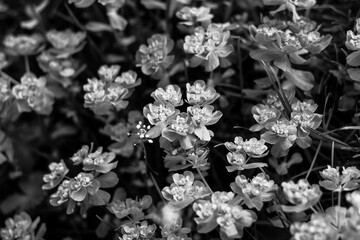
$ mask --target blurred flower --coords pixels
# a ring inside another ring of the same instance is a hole
[[[172,64],[174,57],[173,55],[168,55],[174,47],[174,43],[172,39],[165,35],[158,34],[154,34],[152,37],[147,40],[148,45],[141,45],[136,53],[136,58],[137,66],[141,67],[141,71],[146,75],[150,75],[156,79],[160,79],[164,74],[166,69]]]
[[[58,206],[69,200],[70,190],[70,181],[68,180],[64,180],[58,187],[56,192],[50,195],[50,204],[54,206]]]
[[[319,214],[313,214],[311,215],[311,219],[310,221],[305,223],[297,222],[293,223],[290,227],[290,233],[293,235],[291,239],[293,240],[314,239],[320,239],[333,240],[337,239],[337,235],[335,230],[332,226],[329,220],[326,216],[327,215]]]
[[[127,216],[130,216],[133,220],[137,221],[145,219],[145,215],[143,211],[147,209],[151,206],[152,202],[152,197],[148,195],[144,195],[141,199],[137,200],[132,200],[134,199],[128,198],[123,201],[117,199],[108,204],[107,209],[112,213],[118,218],[121,219]]]
[[[43,41],[43,37],[39,34],[35,33],[36,34],[28,35],[16,35],[18,36],[11,35],[7,35],[3,41],[4,46],[9,53],[13,55],[31,55],[36,53],[40,47]]]
[[[271,108],[275,108],[279,110],[279,111],[283,111],[284,109],[284,107],[279,97],[275,91],[274,90],[270,90],[267,95],[267,98],[264,100],[263,101],[264,104],[269,106]],[[292,104],[294,100],[295,91],[292,91],[284,89],[284,93],[289,103]]]
[[[117,78],[116,76],[115,83],[118,83],[127,88],[132,88],[141,84],[141,80],[137,78],[137,73],[131,70],[124,72],[119,76]]]
[[[11,93],[10,82],[6,79],[2,77],[0,77],[0,102],[4,102],[6,101],[11,97]]]
[[[302,101],[297,101],[291,105],[291,108],[293,112],[300,112],[300,113],[305,111],[306,110],[307,110],[314,113],[316,110],[318,106],[312,99],[301,102]]]
[[[84,160],[87,156],[89,153],[89,147],[86,145],[85,145],[81,147],[82,148],[78,150],[70,159],[73,163],[75,165],[82,164]]]
[[[303,179],[300,179],[297,184],[292,181],[282,183],[281,185],[283,189],[284,194],[288,201],[295,205],[300,205],[315,204],[321,196],[321,192],[318,185],[314,184],[310,185],[307,180]]]
[[[221,96],[217,93],[215,89],[211,87],[207,87],[206,83],[202,80],[196,80],[192,86],[188,82],[186,85],[186,90],[187,90],[186,94],[188,103],[192,105],[198,105],[202,106],[206,105],[211,104],[218,98]]]
[[[0,230],[0,235],[1,239],[6,240],[32,240],[41,239],[45,233],[45,226],[43,225],[40,227],[37,233],[35,231],[40,221],[38,217],[35,221],[32,221],[31,217],[25,212],[20,212],[22,213],[17,214],[12,218],[10,218],[6,219],[5,223],[5,227]],[[35,234],[36,236],[38,238],[35,238]]]
[[[321,177],[325,179],[324,181],[319,181],[319,185],[331,191],[351,191],[358,188],[359,186],[360,170],[359,170],[355,167],[346,167],[348,168],[343,167],[340,175],[339,168],[339,167],[334,168],[328,165],[327,168],[320,172]]]
[[[121,66],[119,65],[112,65],[110,66],[106,65],[102,65],[98,70],[98,74],[101,79],[102,79],[106,82],[113,82],[118,74],[121,68]]]
[[[149,224],[145,221],[140,222],[142,223],[131,223],[125,224],[122,228],[123,236],[118,238],[121,240],[125,240],[148,239],[152,239],[153,235],[155,234],[156,226],[155,224],[147,225]]]
[[[202,7],[191,7],[185,6],[176,12],[176,16],[181,20],[183,20],[184,21],[179,23],[189,26],[192,26],[198,22],[202,22],[209,21],[209,23],[213,16],[210,12],[210,8],[201,6]]]
[[[54,102],[53,95],[46,87],[46,79],[43,77],[37,78],[33,73],[27,73],[22,76],[20,84],[14,86],[12,91],[13,96],[18,100],[17,102],[18,108],[20,112],[25,111],[30,111],[31,109],[39,113],[48,115],[52,110],[52,106]]]
[[[52,172],[49,174],[45,174],[43,178],[43,180],[45,183],[42,187],[43,190],[51,189],[57,186],[63,179],[68,172],[69,170],[66,166],[63,160],[61,160],[60,163],[58,163],[52,162],[49,166],[49,170]]]
[[[86,36],[86,32],[74,32],[69,29],[68,29],[61,31],[55,30],[51,30],[46,33],[46,37],[47,39],[54,48],[63,51],[67,51],[71,50],[72,51],[79,47],[81,43],[85,40]]]
[[[155,100],[164,104],[170,104],[174,106],[175,107],[181,106],[183,103],[181,90],[179,86],[170,84],[171,85],[166,86],[165,89],[161,88],[161,87],[156,89],[151,95]]]
[[[296,7],[306,8],[310,8],[316,4],[316,0],[263,0],[264,5],[280,5],[279,8],[273,11],[271,11],[271,14],[274,14],[278,12],[283,11],[286,9],[292,12],[293,16],[293,21],[295,22],[301,19],[296,10]]]
[[[195,54],[191,65],[194,67],[200,64],[204,65],[206,71],[210,72],[217,68],[220,64],[223,65],[229,65],[225,60],[219,60],[228,56],[233,50],[233,46],[227,42],[230,36],[230,31],[225,29],[224,25],[211,23],[206,30],[200,26],[194,29],[194,34],[185,37],[184,48],[185,53]]]

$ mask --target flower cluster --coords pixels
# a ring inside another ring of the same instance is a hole
[[[187,112],[180,112],[176,107],[183,104],[182,96],[180,88],[176,85],[169,85],[164,89],[159,88],[151,95],[156,101],[145,106],[143,111],[144,115],[154,127],[152,127],[146,135],[149,138],[155,138],[162,134],[162,138],[171,143],[178,142],[183,150],[193,149],[197,141],[202,141],[209,142],[214,133],[205,127],[214,124],[220,119],[223,114],[219,111],[214,111],[214,107],[209,104],[213,103],[220,95],[212,88],[206,86],[205,82],[201,80],[197,80],[193,85],[188,84],[186,85],[187,91],[187,101],[191,106],[187,107]]]
[[[308,181],[304,179],[300,179],[296,184],[292,181],[287,182],[283,182],[281,185],[283,189],[283,192],[287,200],[296,206],[282,206],[283,211],[292,211],[299,212],[304,210],[312,206],[317,203],[323,193],[320,190],[319,185],[316,184],[310,185]]]
[[[129,102],[125,100],[131,96],[134,87],[138,86],[141,82],[141,80],[137,78],[137,74],[133,71],[130,70],[126,72],[124,72],[119,76],[117,76],[120,70],[120,65],[114,65],[108,66],[104,65],[98,70],[98,74],[101,79],[96,78],[88,79],[88,84],[84,85],[83,87],[86,93],[84,96],[85,101],[84,106],[89,108],[93,110],[96,114],[103,115],[109,114],[109,111],[113,108],[120,110],[126,108]]]
[[[220,227],[220,235],[225,234],[225,236],[231,239],[237,238],[241,238],[243,233],[243,228],[251,226],[252,223],[256,221],[256,216],[254,212],[250,210],[243,209],[240,205],[236,205],[236,200],[234,192],[214,192],[211,197],[211,200],[199,200],[193,204],[193,208],[197,216],[194,221],[198,224],[198,231],[201,233],[206,233],[214,229],[218,224]]]
[[[210,8],[201,6],[202,7],[191,7],[185,6],[180,9],[180,10],[176,12],[176,16],[181,20],[182,20],[181,24],[188,26],[192,26],[199,22],[199,23],[208,22],[213,18],[213,14],[210,13]]]
[[[121,219],[127,216],[130,216],[134,221],[143,220],[145,216],[143,212],[143,210],[144,210],[148,209],[151,205],[152,204],[152,200],[151,196],[147,195],[146,195],[141,198],[142,199],[136,200],[134,200],[130,198],[128,198],[124,200],[117,199],[108,204],[108,208],[110,212],[114,214],[117,218]]]
[[[283,11],[286,9],[289,11],[291,11],[293,15],[293,21],[295,22],[301,20],[301,18],[298,14],[296,8],[296,7],[305,8],[310,8],[316,4],[316,0],[269,0],[263,0],[264,5],[276,6],[279,5],[278,9],[275,10],[271,12],[271,14],[275,14],[278,12]]]
[[[267,202],[272,200],[274,196],[274,191],[277,191],[277,186],[273,180],[269,180],[269,177],[263,173],[259,173],[249,181],[244,175],[240,175],[235,178],[235,182],[231,184],[232,190],[242,196],[246,205],[250,208],[255,208],[260,211],[263,206],[263,202]]]
[[[165,199],[169,201],[171,205],[172,205],[178,209],[182,209],[191,204],[194,200],[205,197],[210,194],[209,189],[205,186],[203,182],[196,180],[195,182],[193,173],[189,171],[185,171],[184,174],[180,174],[176,173],[172,175],[173,183],[168,187],[163,188],[162,193]]]
[[[156,228],[157,228],[155,224],[153,224],[149,225],[147,221],[143,221],[139,223],[135,223],[125,224],[125,225],[121,227],[122,235],[123,233],[122,237],[119,237],[120,240],[128,240],[147,239],[152,239],[152,238],[155,233]]]
[[[205,71],[211,72],[219,66],[227,66],[229,62],[225,59],[233,50],[233,46],[230,44],[228,42],[230,35],[230,31],[225,28],[227,27],[223,24],[216,24],[212,23],[205,29],[201,26],[194,29],[194,33],[185,37],[185,41],[183,46],[186,53],[195,54],[191,60],[191,66],[195,67],[201,64],[205,65]]]
[[[278,95],[273,91],[269,92],[266,99],[260,104],[253,106],[252,111],[253,117],[257,123],[250,128],[251,131],[262,131],[261,138],[263,140],[267,143],[272,144],[271,153],[274,157],[281,157],[286,156],[289,150],[295,143],[302,148],[307,148],[311,146],[312,141],[309,135],[311,130],[315,130],[320,126],[322,119],[322,115],[315,113],[317,106],[313,100],[300,101],[295,98],[293,92],[284,90],[284,94],[288,103],[290,104],[291,111],[290,120],[286,113],[285,108],[280,100]]]
[[[256,138],[252,138],[248,140],[244,141],[242,137],[235,137],[234,142],[225,142],[225,147],[230,151],[227,155],[227,159],[231,166],[228,166],[227,169],[230,173],[237,170],[242,170],[261,166],[261,164],[247,164],[248,160],[245,160],[246,156],[247,155],[254,158],[261,158],[267,154],[267,147],[263,139],[257,140]]]
[[[12,55],[22,55],[26,56],[35,54],[39,51],[44,40],[42,36],[40,34],[34,33],[36,34],[28,35],[7,35],[3,41],[3,43],[5,47],[7,52]]]
[[[52,106],[54,102],[54,97],[52,92],[46,88],[46,78],[44,77],[37,78],[34,74],[30,73],[25,73],[21,79],[21,83],[16,85],[12,87],[12,93],[16,100],[16,104],[19,112],[27,112],[33,110],[40,114],[44,114],[48,115],[52,110]]]
[[[319,185],[331,191],[351,191],[358,188],[359,186],[360,170],[353,166],[351,167],[346,167],[348,168],[343,167],[340,175],[339,168],[340,167],[334,168],[328,165],[326,169],[320,172],[320,174],[325,180],[319,182]]]
[[[324,215],[320,214],[313,214],[310,221],[305,223],[299,222],[295,222],[295,223],[291,225],[290,230],[291,234],[293,235],[291,239],[293,240],[312,239],[337,239],[337,238],[336,234],[334,237],[335,230],[331,225],[331,223],[328,218]]]
[[[155,79],[159,79],[163,78],[166,74],[165,75],[165,70],[171,65],[174,59],[174,56],[169,54],[172,50],[174,46],[174,43],[172,39],[165,35],[157,34],[152,35],[147,41],[148,45],[141,45],[136,53],[136,59],[137,65],[135,66],[141,67],[141,70],[144,74],[149,75]]]
[[[262,46],[261,48],[250,52],[250,56],[256,60],[261,60],[269,63],[273,61],[273,63],[277,68],[282,70],[287,80],[297,87],[305,91],[312,90],[314,77],[311,72],[294,69],[290,64],[303,65],[307,63],[307,59],[302,56],[307,53],[317,54],[324,50],[330,43],[332,38],[332,35],[321,36],[313,22],[303,17],[300,22],[289,22],[278,20],[269,20],[268,18],[264,18],[264,23],[256,27],[251,25],[249,29],[255,41]]]
[[[351,79],[355,81],[359,81],[360,77],[358,73],[358,68],[356,67],[360,66],[359,56],[360,54],[360,18],[356,19],[355,30],[355,34],[352,30],[348,30],[345,44],[347,48],[353,52],[347,56],[346,60],[347,64],[351,66],[347,71]]]
[[[46,229],[44,224],[42,224],[36,233],[36,229],[39,223],[40,219],[38,218],[33,222],[31,218],[26,212],[21,212],[12,218],[8,218],[5,222],[5,227],[0,230],[0,235],[1,239],[6,240],[37,240],[42,238],[45,233]]]
[[[63,160],[59,163],[51,163],[49,167],[51,173],[44,176],[44,182],[43,189],[47,190],[52,189],[58,186],[57,191],[50,196],[50,203],[55,206],[58,206],[68,201],[67,214],[73,213],[76,203],[80,203],[82,214],[85,214],[88,207],[92,205],[96,206],[100,205],[104,205],[108,203],[110,199],[110,194],[99,188],[109,188],[115,186],[118,181],[117,175],[110,170],[114,169],[117,165],[117,162],[111,162],[115,159],[115,154],[111,152],[103,152],[101,147],[93,152],[88,146],[84,146],[71,157],[71,162],[75,165],[82,164],[82,168],[83,172],[78,173],[75,177],[63,180],[68,172],[68,169]]]

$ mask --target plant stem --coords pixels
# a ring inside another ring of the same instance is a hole
[[[198,173],[200,176],[202,180],[207,187],[210,191],[213,195],[213,192],[208,183],[207,182],[199,169],[200,168],[196,168]]]
[[[24,56],[25,62],[25,67],[26,73],[30,73],[30,69],[28,56],[26,55]]]
[[[321,146],[323,142],[323,140],[320,140],[318,147],[315,154],[309,170],[308,171],[308,172],[305,178],[306,179],[308,178],[314,166],[316,160],[321,148]]]

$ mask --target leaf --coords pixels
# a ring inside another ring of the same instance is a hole
[[[98,22],[92,21],[88,22],[85,26],[85,29],[92,32],[96,32],[109,31],[111,32],[112,30],[111,26],[105,23]]]
[[[339,185],[338,187],[333,181],[327,180],[323,180],[325,181],[321,181],[320,180],[319,185],[326,189],[331,191],[335,191],[335,190],[339,189]]]
[[[113,187],[117,184],[119,180],[118,177],[115,172],[112,171],[105,174],[104,174],[97,178],[96,179],[100,182],[101,188],[109,188]]]
[[[117,11],[110,10],[112,11],[108,11],[107,13],[110,23],[111,27],[115,29],[115,30],[124,31],[127,25],[127,20],[116,12]]]
[[[285,54],[277,50],[262,49],[258,49],[250,52],[250,57],[256,60],[261,60],[265,62],[269,62],[275,60],[281,61],[281,59],[286,58],[287,58]]]
[[[292,69],[292,71],[288,72],[284,72],[285,77],[299,88],[304,91],[309,91],[313,88],[314,84],[314,77],[312,73],[311,72],[298,70]]]
[[[90,196],[89,199],[90,203],[96,206],[100,206],[104,205],[108,203],[111,197],[112,196],[108,193],[100,189],[101,190],[98,190],[96,194]]]
[[[348,65],[353,66],[359,66],[360,64],[360,51],[355,51],[357,52],[354,52],[347,56],[346,60]]]
[[[197,229],[199,233],[207,233],[211,231],[216,228],[218,224],[217,225],[216,219],[214,215],[213,215],[205,221],[203,222],[198,222],[198,224]],[[195,220],[196,222],[196,219]]]
[[[257,162],[259,163],[250,163],[243,166],[243,169],[250,169],[257,168],[266,167],[268,166],[267,163],[263,163]]]
[[[146,8],[150,10],[156,9],[165,10],[166,10],[166,5],[165,3],[158,0],[141,0],[141,4]]]
[[[346,70],[348,71],[346,72],[350,75],[349,76],[352,80],[360,82],[360,69],[356,68],[350,68]]]

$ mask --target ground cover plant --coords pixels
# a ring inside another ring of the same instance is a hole
[[[80,239],[117,239],[126,240],[149,239],[183,240],[192,239],[293,239],[356,240],[360,238],[360,138],[359,134],[360,60],[360,2],[355,0],[175,0],[2,0],[0,4],[1,31],[0,36],[0,235],[3,240]]]

